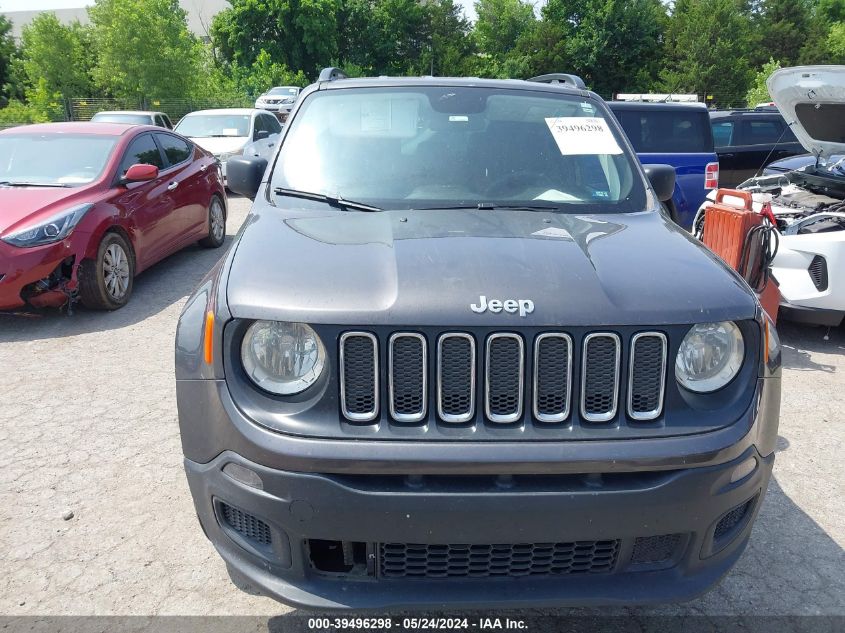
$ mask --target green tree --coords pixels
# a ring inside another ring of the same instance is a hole
[[[114,96],[128,99],[161,98],[180,96],[192,91],[192,86],[198,75],[198,47],[196,41],[187,28],[186,13],[179,5],[178,0],[99,0],[88,10],[93,27],[93,39],[97,52],[97,61],[92,74],[96,84]]]
[[[831,57],[831,62],[840,64],[845,63],[845,22],[839,22],[832,25],[829,34],[826,44],[829,53]]]
[[[779,60],[787,67],[801,63],[818,63],[825,60],[818,58],[823,49],[828,29],[816,8],[817,0],[763,0],[760,9],[760,15],[755,25],[760,37],[759,51],[763,54]]]
[[[668,92],[687,92],[712,97],[712,104],[724,107],[743,105],[753,77],[749,59],[751,50],[754,45],[751,25],[748,14],[744,11],[745,3],[738,0],[676,0],[666,34],[666,49],[664,65],[661,75],[663,89]]]
[[[67,26],[60,23],[53,12],[42,12],[22,31],[21,64],[29,86],[36,87],[43,78],[45,90],[50,93],[58,93],[66,97],[90,96],[92,88],[91,71],[93,63],[90,29],[75,22]]]
[[[840,22],[845,22],[845,0],[818,0],[817,10],[820,17],[828,23],[833,24]]]
[[[533,6],[521,0],[478,0],[475,4],[477,19],[474,26],[473,35],[478,51],[485,61],[481,74],[500,77],[509,77],[515,71],[519,72],[524,56],[515,51],[521,39],[527,36],[537,26]]]
[[[650,89],[657,79],[663,48],[663,33],[667,18],[665,9],[660,0],[550,0],[543,10],[543,25],[533,33],[532,63],[533,72],[572,72],[581,76],[592,89],[607,97],[618,91]]]
[[[772,99],[767,87],[766,82],[771,75],[782,67],[780,63],[771,58],[761,69],[756,75],[750,88],[746,96],[746,106],[752,108],[761,103],[769,103]]]
[[[17,47],[11,34],[12,25],[5,15],[0,14],[0,97],[7,96],[9,91],[7,87],[11,79],[12,67],[13,60],[17,51]]]
[[[337,59],[338,45],[337,41],[339,0],[231,0],[231,7],[217,14],[212,21],[212,37],[215,45],[224,60],[244,66],[254,63],[263,50],[269,56],[270,60],[304,72],[310,76],[333,59]]]

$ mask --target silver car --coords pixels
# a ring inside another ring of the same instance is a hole
[[[263,94],[256,100],[255,107],[280,114],[286,116],[290,113],[302,89],[295,86],[283,86],[281,87],[274,87]]]

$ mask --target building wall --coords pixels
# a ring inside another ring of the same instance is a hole
[[[212,19],[214,15],[229,6],[228,0],[180,0],[179,4],[187,11],[188,27],[196,35],[200,37],[207,37],[210,29]],[[23,27],[30,23],[37,15],[44,11],[32,10],[30,11],[10,11],[5,13],[13,25],[12,33],[15,38],[20,38]],[[51,10],[62,23],[69,23],[76,20],[84,24],[89,23],[85,2],[80,2],[80,8],[60,9]]]

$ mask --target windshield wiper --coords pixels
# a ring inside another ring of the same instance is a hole
[[[338,196],[330,196],[314,192],[309,192],[278,187],[274,189],[274,194],[280,196],[285,196],[313,200],[326,203],[333,207],[341,209],[350,209],[368,212],[382,211],[382,209],[377,207],[358,202],[346,200]]]
[[[556,211],[560,210],[560,205],[554,204],[516,204],[482,203],[484,202],[470,205],[454,205],[423,207],[415,207],[416,210],[460,210],[464,209],[485,210],[505,210]]]
[[[47,187],[68,188],[72,185],[59,183],[42,183],[18,181],[0,181],[0,186],[13,187]]]

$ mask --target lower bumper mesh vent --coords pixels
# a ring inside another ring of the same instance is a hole
[[[808,272],[816,289],[820,292],[826,291],[828,288],[828,269],[826,260],[823,256],[816,255],[813,259],[808,268]]]
[[[714,533],[714,541],[718,542],[731,535],[736,527],[743,522],[757,497],[755,497],[730,511],[721,518],[717,524]]]
[[[505,544],[488,545],[480,544],[463,544],[441,545],[386,543],[379,546],[381,576],[385,578],[457,578],[510,577],[544,575],[561,575],[611,572],[615,567],[619,546],[619,540],[581,541],[565,543]]]
[[[269,545],[272,539],[270,530],[268,525],[259,519],[252,515],[244,512],[225,503],[220,502],[220,508],[224,521],[236,532],[248,540],[261,545]]]
[[[638,537],[635,542],[631,558],[631,562],[635,564],[654,563],[664,562],[670,560],[673,556],[682,538],[682,534],[667,534],[665,535],[646,537]]]

